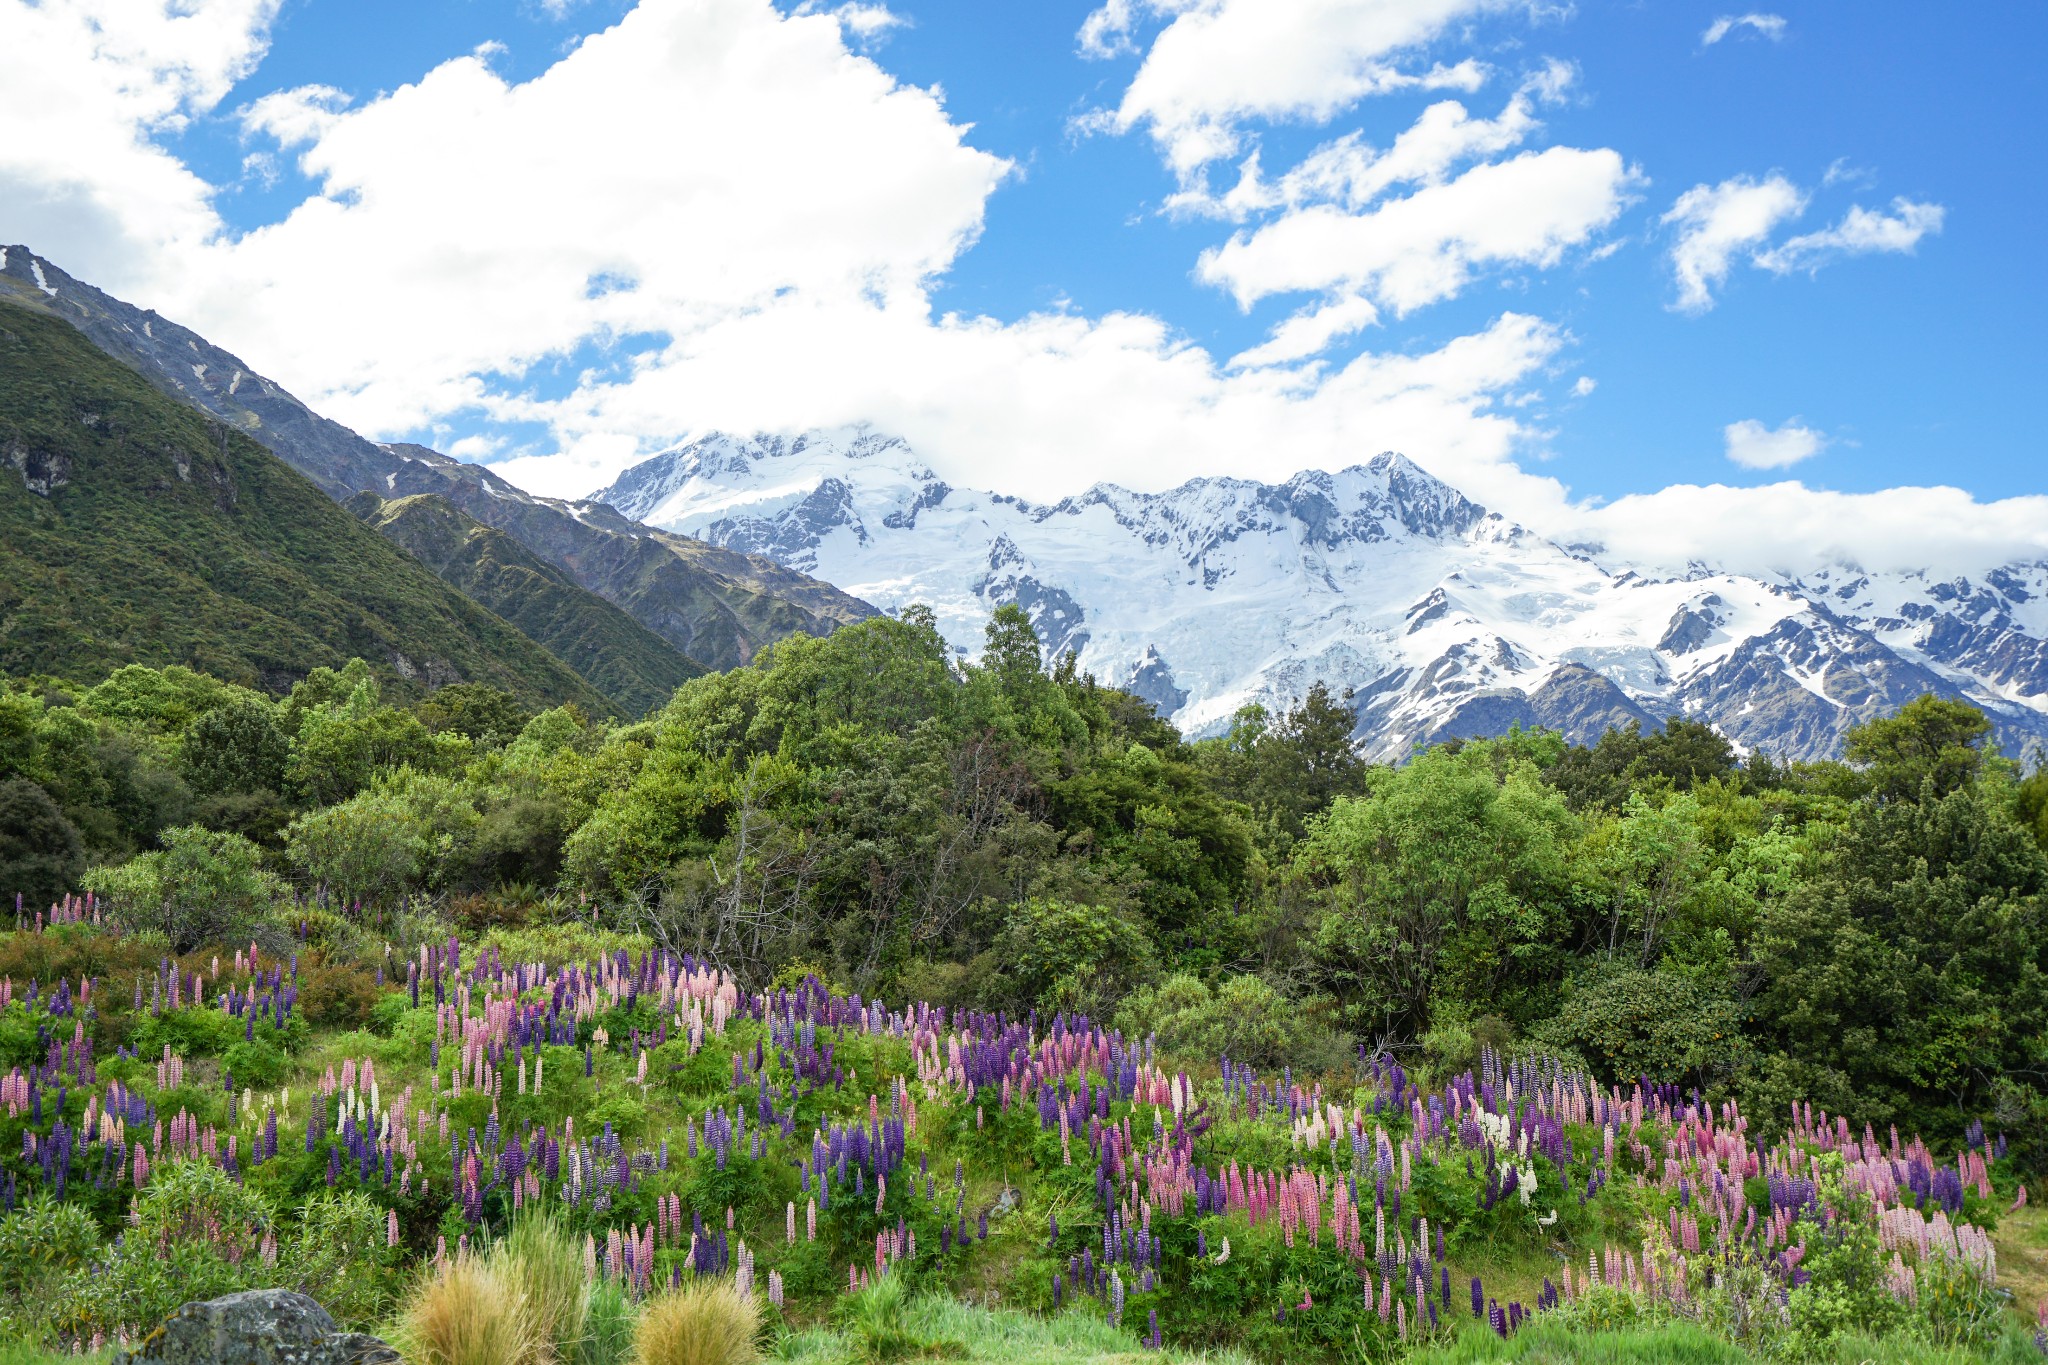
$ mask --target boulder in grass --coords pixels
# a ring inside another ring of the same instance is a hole
[[[390,1346],[375,1337],[341,1330],[325,1309],[308,1296],[285,1290],[255,1290],[183,1305],[133,1349],[116,1356],[115,1365],[400,1365],[400,1358]]]

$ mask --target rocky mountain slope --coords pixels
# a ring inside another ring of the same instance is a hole
[[[532,706],[573,702],[598,715],[615,710],[608,699],[515,627],[479,606],[337,506],[308,480],[255,442],[164,394],[62,322],[0,298],[0,672],[92,680],[128,663],[184,664],[248,685],[279,689],[319,666],[337,667],[359,655],[403,693],[463,680],[504,687]]]
[[[595,497],[632,517],[816,574],[885,609],[925,601],[963,655],[978,648],[983,621],[999,603],[1024,604],[1052,651],[1076,650],[1083,668],[1147,697],[1188,732],[1216,732],[1245,703],[1287,704],[1318,678],[1352,689],[1360,739],[1375,756],[1397,757],[1432,739],[1541,723],[1587,740],[1611,725],[1681,714],[1710,722],[1746,749],[1802,759],[1837,754],[1845,728],[1929,690],[1967,698],[1992,714],[2009,753],[2048,743],[2048,564],[2014,565],[1972,581],[1834,571],[1805,580],[1769,580],[1697,567],[1683,577],[1657,577],[1564,548],[1487,511],[1401,455],[1383,454],[1339,473],[1305,472],[1279,485],[1205,478],[1153,495],[1104,484],[1050,506],[948,485],[902,441],[855,428],[795,436],[705,437],[640,463]]]
[[[507,535],[473,520],[437,494],[384,500],[366,491],[349,500],[345,507],[467,596],[517,626],[614,701],[630,719],[640,717],[664,705],[682,683],[706,671],[612,604],[580,587]]]
[[[503,532],[581,587],[612,603],[701,666],[720,670],[744,662],[764,645],[794,633],[819,634],[874,613],[865,602],[769,561],[638,526],[601,506],[531,496],[488,471],[420,446],[377,444],[314,412],[287,391],[188,329],[122,302],[71,276],[23,246],[0,247],[0,294],[64,319],[158,387],[265,445],[339,501],[368,490],[386,499],[434,493],[476,521]]]

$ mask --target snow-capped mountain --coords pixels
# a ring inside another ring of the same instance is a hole
[[[1337,473],[1305,472],[1280,485],[1207,477],[1155,495],[1104,484],[1050,506],[948,485],[901,440],[853,427],[798,436],[707,437],[651,457],[594,497],[641,521],[775,560],[889,610],[925,602],[962,655],[977,651],[988,614],[1007,601],[1025,606],[1051,652],[1077,651],[1082,668],[1145,696],[1188,733],[1216,733],[1244,703],[1287,706],[1318,678],[1352,691],[1361,742],[1376,756],[1397,757],[1438,736],[1500,733],[1512,722],[1549,725],[1586,740],[1612,725],[1682,714],[1709,721],[1743,747],[1796,758],[1836,754],[1846,727],[1929,690],[1966,697],[1994,715],[2009,753],[2048,745],[2048,564],[2014,565],[1974,581],[1840,572],[1776,581],[1697,568],[1682,578],[1656,577],[1567,549],[1487,511],[1401,455],[1387,453]]]

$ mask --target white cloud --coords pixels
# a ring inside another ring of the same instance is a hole
[[[1513,7],[1517,0],[1113,0],[1087,17],[1078,38],[1084,51],[1100,56],[1130,50],[1133,28],[1144,14],[1171,20],[1153,41],[1117,108],[1092,124],[1124,132],[1146,126],[1176,172],[1189,181],[1208,163],[1240,152],[1240,126],[1248,120],[1327,119],[1367,97],[1402,89],[1476,89],[1485,79],[1485,68],[1475,60],[1421,65],[1423,48],[1453,26],[1485,12]]]
[[[1474,119],[1462,103],[1450,99],[1430,105],[1384,152],[1371,147],[1356,130],[1320,146],[1275,182],[1264,179],[1260,153],[1255,150],[1240,166],[1238,184],[1220,196],[1210,194],[1206,179],[1187,185],[1167,200],[1168,211],[1244,221],[1255,213],[1325,201],[1359,209],[1396,185],[1440,183],[1457,165],[1514,148],[1543,126],[1533,113],[1536,102],[1558,100],[1576,77],[1569,65],[1553,61],[1523,84],[1496,119]]]
[[[1924,235],[1941,232],[1946,210],[1940,205],[1895,198],[1890,215],[1854,205],[1840,223],[1821,231],[1794,237],[1775,248],[1757,254],[1755,264],[1776,274],[1805,269],[1811,271],[1841,256],[1880,253],[1911,253]]]
[[[1572,389],[1574,395],[1582,398],[1588,396],[1596,390],[1599,382],[1591,377],[1582,375],[1575,382]]]
[[[1009,172],[1008,162],[968,145],[933,93],[899,85],[874,63],[848,53],[841,15],[782,16],[763,0],[644,4],[528,82],[511,84],[474,55],[448,61],[413,83],[348,109],[323,88],[280,92],[249,107],[247,125],[289,143],[321,190],[280,221],[208,252],[204,270],[167,266],[150,302],[190,320],[348,423],[381,433],[424,428],[473,404],[499,413],[529,366],[560,361],[632,334],[689,334],[792,293],[845,301],[923,297],[923,289],[978,234],[987,197]]]
[[[1716,18],[1702,34],[1702,46],[1711,46],[1734,34],[1747,30],[1772,41],[1782,41],[1787,31],[1787,19],[1775,14],[1753,12],[1737,16],[1723,16]]]
[[[1759,469],[1785,468],[1817,455],[1828,443],[1824,434],[1792,420],[1773,430],[1752,418],[1730,423],[1724,428],[1725,452],[1728,459],[1744,468]]]
[[[879,45],[893,29],[911,27],[911,21],[880,3],[863,3],[853,0],[836,5],[821,4],[814,0],[803,0],[793,12],[798,15],[825,14],[837,20],[853,42],[865,49]]]
[[[1099,478],[1154,488],[1217,472],[1272,479],[1401,448],[1479,500],[1549,535],[1598,541],[1650,564],[1709,557],[1742,568],[1797,554],[1888,564],[1982,564],[2048,548],[2048,498],[1980,504],[1954,489],[1845,495],[1802,488],[1681,488],[1591,507],[1516,462],[1541,450],[1544,390],[1572,339],[1544,319],[1510,313],[1430,351],[1368,351],[1340,365],[1314,359],[1332,340],[1462,285],[1488,264],[1541,265],[1604,224],[1624,178],[1618,154],[1555,148],[1489,163],[1529,138],[1539,90],[1487,120],[1442,101],[1383,152],[1341,136],[1269,185],[1252,166],[1240,221],[1280,215],[1242,238],[1233,290],[1321,294],[1258,346],[1223,363],[1154,316],[1049,312],[1013,320],[934,314],[930,289],[974,239],[1008,163],[973,147],[934,93],[903,87],[855,51],[859,26],[845,10],[785,16],[764,0],[648,0],[530,82],[511,84],[472,53],[374,99],[310,86],[263,96],[242,109],[243,127],[297,161],[321,189],[281,221],[237,239],[223,235],[208,184],[152,139],[216,111],[261,54],[276,0],[0,0],[0,240],[26,240],[84,276],[181,318],[373,437],[416,436],[440,427],[466,456],[516,449],[534,422],[561,451],[499,466],[542,492],[586,493],[656,446],[713,428],[779,429],[862,420],[906,434],[956,481],[1052,498]],[[1441,0],[1417,7],[1272,0],[1283,32],[1310,12],[1343,19],[1347,56],[1292,54],[1324,94],[1288,96],[1253,70],[1213,98],[1165,80],[1179,62],[1210,61],[1215,25],[1244,19],[1241,0],[1133,0],[1124,13],[1207,20],[1180,57],[1154,44],[1149,99],[1234,137],[1246,117],[1319,117],[1360,87],[1360,52],[1392,64],[1426,42],[1360,39],[1360,15],[1434,35],[1484,6]],[[1901,240],[1919,221],[1898,205],[1777,248],[1788,269]],[[1308,266],[1290,266],[1262,235],[1314,210],[1330,216],[1330,241]],[[1769,227],[1700,266],[1703,290],[1725,278],[1728,260],[1765,251]],[[541,393],[535,366],[573,367],[566,397]],[[1131,30],[1110,5],[1096,40],[1111,45]]]
[[[1240,353],[1229,360],[1228,367],[1235,369],[1289,363],[1317,355],[1336,340],[1373,325],[1378,321],[1378,311],[1370,301],[1358,296],[1348,296],[1302,310],[1276,326],[1266,342]]]
[[[1926,571],[1933,580],[1957,574],[1974,574],[2007,563],[2048,559],[2048,496],[2034,495],[1984,502],[1953,486],[1901,487],[1859,494],[1817,489],[1792,481],[1756,487],[1677,485],[1599,506],[1570,508],[1545,525],[1558,538],[1601,545],[1614,561],[1679,573],[1694,563],[1708,563],[1735,573],[1801,573],[1827,565],[1852,565],[1868,571]]]
[[[1364,294],[1401,314],[1458,293],[1481,267],[1500,264],[1550,266],[1569,248],[1612,222],[1628,202],[1635,177],[1616,152],[1554,147],[1475,167],[1453,179],[1359,215],[1318,204],[1287,214],[1253,232],[1236,234],[1224,246],[1204,252],[1196,269],[1199,279],[1228,289],[1243,307],[1276,293],[1322,290]]]
[[[1773,174],[1761,181],[1743,175],[1712,186],[1698,185],[1682,194],[1661,221],[1676,226],[1679,235],[1670,253],[1679,288],[1678,307],[1687,312],[1702,312],[1714,306],[1714,289],[1724,282],[1736,255],[1756,250],[1781,223],[1803,212],[1808,198],[1799,188],[1781,175]]]
[[[1508,410],[1507,398],[1534,380],[1568,340],[1537,318],[1507,313],[1483,331],[1422,354],[1367,353],[1332,371],[1275,366],[1229,372],[1153,317],[1038,314],[1007,324],[984,318],[932,317],[910,302],[856,309],[789,298],[680,339],[625,384],[591,383],[549,414],[569,446],[562,461],[515,462],[499,469],[526,485],[564,493],[595,489],[652,446],[711,429],[789,429],[863,421],[906,436],[949,480],[1039,498],[1059,498],[1101,479],[1157,490],[1206,473],[1280,480],[1305,467],[1341,468],[1385,449],[1429,450],[1431,468],[1497,498],[1535,507],[1554,499],[1550,483],[1520,474],[1511,461],[1533,433]],[[677,430],[678,413],[690,414],[691,428]]]
[[[851,51],[845,12],[782,15],[764,0],[650,0],[531,80],[512,84],[474,52],[371,99],[316,85],[266,94],[241,110],[244,131],[293,158],[319,190],[276,223],[228,240],[208,214],[175,250],[136,249],[137,296],[247,357],[321,409],[378,438],[432,434],[467,456],[497,455],[535,423],[562,452],[507,461],[506,473],[547,492],[585,493],[652,448],[713,426],[747,430],[863,420],[906,433],[956,477],[1050,498],[1101,477],[1157,488],[1200,472],[1283,478],[1302,464],[1345,465],[1392,446],[1429,452],[1435,466],[1479,489],[1545,489],[1511,464],[1534,431],[1518,413],[1566,338],[1542,320],[1511,314],[1433,351],[1361,355],[1339,368],[1282,357],[1370,321],[1370,304],[1341,304],[1234,371],[1153,316],[1046,313],[1015,320],[933,315],[928,290],[973,239],[1009,164],[971,146],[932,92],[904,87]],[[568,397],[541,397],[536,367],[573,366]],[[52,243],[42,248],[91,277],[102,267]],[[659,140],[620,136],[621,128],[662,129]],[[15,221],[13,205],[0,201],[0,230]]]
[[[0,207],[10,238],[56,254],[111,288],[138,284],[159,252],[203,243],[220,229],[211,202],[213,188],[152,140],[212,111],[261,56],[280,0],[0,0]]]

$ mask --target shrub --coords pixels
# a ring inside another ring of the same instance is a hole
[[[1035,897],[1016,907],[1009,917],[996,951],[1013,966],[1013,984],[1026,1003],[1079,1011],[1095,1010],[1115,999],[1145,975],[1152,958],[1146,933],[1138,923],[1110,908]]]
[[[278,1266],[295,1289],[317,1299],[338,1321],[349,1327],[367,1328],[382,1314],[392,1288],[386,1265],[387,1257],[384,1212],[368,1195],[358,1192],[314,1195],[303,1207],[298,1225]]]
[[[759,1357],[754,1344],[760,1321],[758,1304],[753,1297],[741,1294],[731,1282],[694,1280],[684,1288],[661,1295],[643,1306],[635,1332],[632,1359],[635,1365],[746,1365]]]
[[[28,1324],[39,1321],[46,1308],[48,1297],[65,1276],[85,1265],[100,1250],[99,1231],[88,1212],[74,1203],[57,1204],[45,1192],[12,1216],[0,1217],[0,1328],[12,1323],[16,1332],[29,1336]]]
[[[1730,996],[1675,971],[1622,968],[1598,971],[1572,988],[1554,1017],[1534,1030],[1542,1040],[1572,1050],[1592,1064],[1593,1072],[1604,1079],[1623,1082],[1642,1077],[1661,1082],[1716,1080],[1738,1049],[1741,1010]]]
[[[1329,1047],[1315,1048],[1329,1037],[1305,1016],[1300,1003],[1289,999],[1256,975],[1232,975],[1214,990],[1197,978],[1183,973],[1133,993],[1117,1016],[1117,1026],[1132,1038],[1155,1034],[1161,1047],[1178,1054],[1212,1059],[1223,1057],[1264,1068],[1303,1064],[1306,1053],[1329,1052]]]
[[[462,1254],[442,1262],[419,1279],[396,1324],[393,1342],[411,1365],[530,1365],[536,1356],[537,1343],[520,1294],[480,1258]]]
[[[368,1022],[381,994],[372,973],[355,964],[330,962],[323,958],[302,965],[300,980],[300,1007],[311,1024],[322,1028],[359,1029]]]
[[[129,1229],[111,1254],[72,1273],[53,1295],[51,1327],[73,1340],[143,1334],[186,1301],[216,1297],[258,1285],[272,1274],[257,1253],[273,1218],[264,1197],[237,1184],[220,1169],[204,1160],[169,1164],[160,1168],[136,1199]]]
[[[275,877],[263,870],[260,850],[245,837],[189,826],[165,830],[161,836],[162,849],[139,855],[118,867],[99,866],[86,874],[85,886],[103,897],[116,921],[129,929],[160,931],[180,953],[208,945],[246,941],[255,922],[274,904],[283,891]]]

